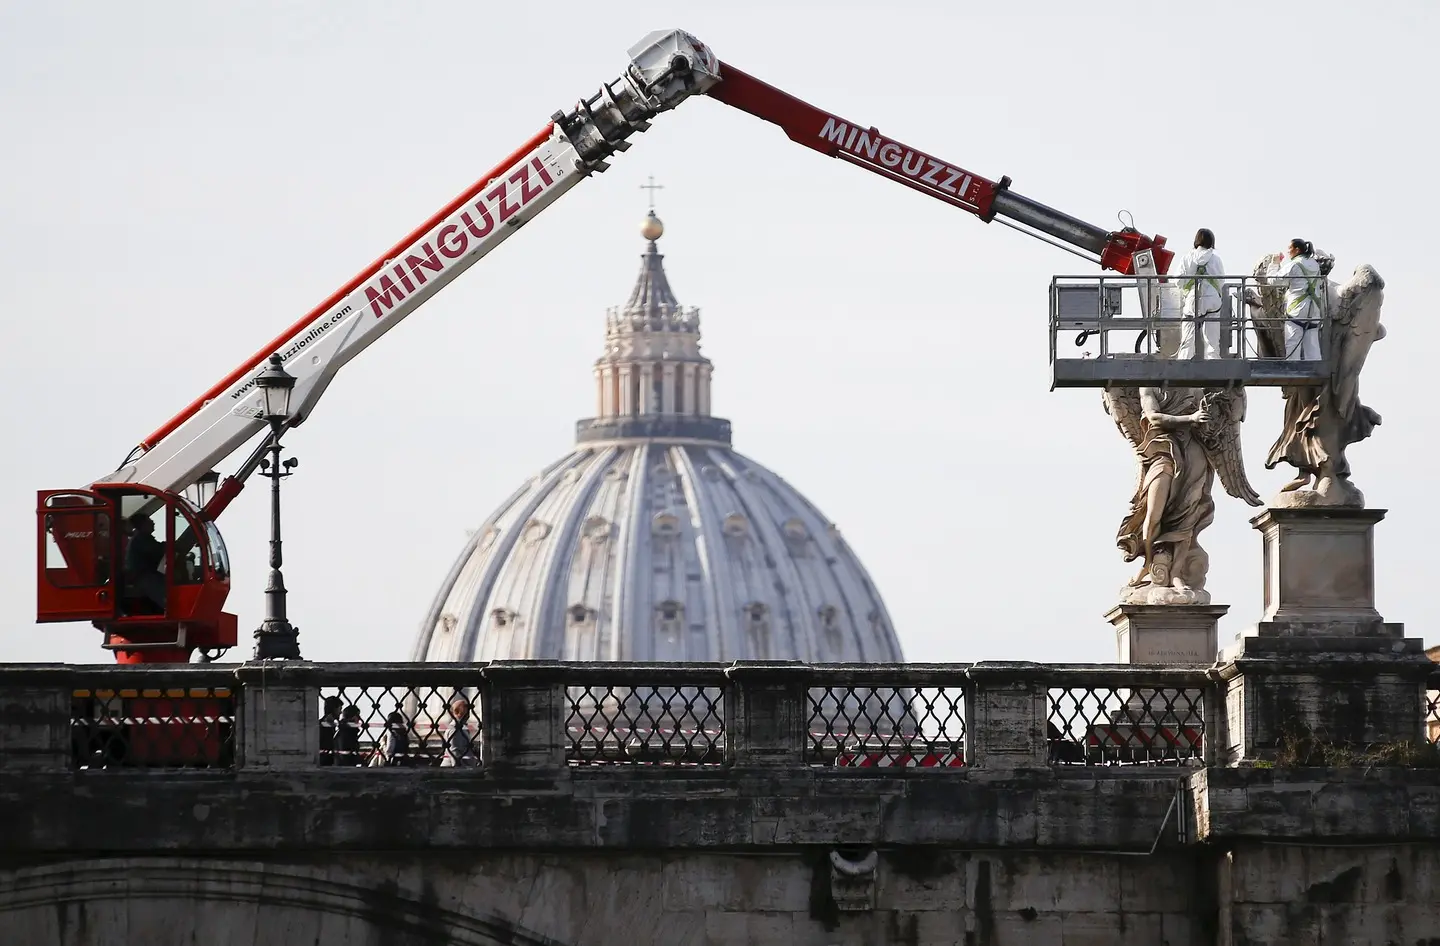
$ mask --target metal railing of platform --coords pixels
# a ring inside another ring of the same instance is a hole
[[[1053,387],[1102,387],[1110,384],[1212,386],[1231,384],[1293,386],[1321,383],[1328,374],[1330,312],[1328,291],[1313,295],[1314,307],[1286,311],[1287,282],[1299,277],[1237,276],[1201,277],[1213,291],[1202,295],[1190,277],[1065,275],[1052,277],[1049,302],[1049,348]]]

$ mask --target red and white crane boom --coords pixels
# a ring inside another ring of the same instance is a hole
[[[993,181],[807,104],[716,59],[708,46],[679,30],[652,32],[630,50],[630,64],[620,77],[568,111],[557,112],[538,133],[336,291],[143,440],[118,469],[94,482],[89,493],[51,491],[41,494],[40,621],[90,618],[108,631],[128,621],[135,625],[121,639],[134,642],[138,622],[121,614],[123,594],[98,593],[94,608],[80,607],[77,580],[116,580],[105,565],[70,565],[71,557],[99,555],[112,564],[124,556],[118,528],[108,551],[80,540],[74,503],[97,510],[109,502],[124,516],[146,495],[148,504],[169,503],[266,428],[255,375],[276,354],[296,380],[286,427],[307,419],[339,369],[589,174],[606,169],[609,156],[629,149],[631,135],[648,130],[650,119],[701,93],[780,126],[794,142],[853,163],[990,221],[1000,216],[1044,239],[1056,241],[1110,269],[1130,274],[1134,252],[1150,249],[1162,274],[1172,258],[1161,237],[1150,238],[1130,228],[1109,232],[1011,192],[1009,178]],[[256,468],[258,449],[195,516],[195,532],[221,512]],[[46,533],[56,542],[71,571],[45,565]],[[188,615],[189,627],[204,629],[208,602]],[[168,635],[164,625],[181,620],[168,613],[148,624]],[[228,573],[215,569],[214,583],[228,586]],[[126,508],[113,497],[123,494],[133,500]],[[47,609],[47,580],[56,606]],[[206,560],[224,556],[211,550]]]
[[[631,50],[631,65],[621,77],[567,113],[557,113],[546,127],[307,314],[142,441],[126,466],[105,480],[140,483],[171,491],[184,489],[264,428],[253,374],[276,352],[298,380],[292,400],[292,425],[305,420],[339,369],[594,170],[601,170],[610,154],[628,149],[630,135],[647,129],[651,117],[701,93],[780,126],[795,142],[862,167],[969,212],[988,222],[999,215],[1075,248],[1106,268],[1129,274],[1133,252],[1165,245],[1133,230],[1107,231],[1011,192],[1008,177],[996,182],[817,108],[719,61],[703,43],[680,31],[653,33]]]

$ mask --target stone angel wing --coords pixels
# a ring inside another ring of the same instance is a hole
[[[1257,278],[1254,283],[1246,288],[1244,301],[1247,305],[1256,351],[1262,358],[1284,358],[1285,349],[1283,331],[1285,322],[1284,311],[1284,286],[1270,281],[1278,269],[1272,254],[1260,257],[1251,274]]]
[[[1131,445],[1137,459],[1137,492],[1143,483],[1144,471],[1142,448],[1144,434],[1143,425],[1143,410],[1138,387],[1112,387],[1105,388],[1102,392],[1103,401],[1106,412],[1112,419],[1122,434]]]
[[[1102,393],[1105,410],[1139,456],[1144,437],[1142,404],[1138,387],[1111,386],[1104,389]]]
[[[1350,417],[1358,405],[1358,378],[1374,342],[1383,338],[1386,333],[1379,319],[1384,297],[1384,281],[1370,265],[1362,264],[1356,268],[1350,279],[1342,286],[1329,285],[1330,320],[1329,350],[1331,389],[1335,407],[1343,417]]]
[[[1209,421],[1195,428],[1196,437],[1226,492],[1252,506],[1261,506],[1263,502],[1248,480],[1244,466],[1241,442],[1241,428],[1246,412],[1246,394],[1243,386],[1207,391],[1202,398],[1203,407],[1209,413]]]

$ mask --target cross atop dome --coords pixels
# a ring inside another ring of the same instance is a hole
[[[655,184],[653,175],[648,177],[648,183],[640,185],[640,189],[649,191],[649,206],[650,216],[654,217],[655,205],[655,191],[665,188],[664,186]]]
[[[646,217],[641,226],[641,236],[650,242],[650,253],[655,256],[656,250],[654,243],[664,234],[664,225],[655,212],[655,191],[663,189],[663,185],[656,185],[652,174],[646,184],[640,185],[640,189],[649,191],[649,209]]]

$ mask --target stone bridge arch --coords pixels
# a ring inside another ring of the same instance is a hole
[[[510,919],[486,910],[483,896],[467,903],[453,883],[441,889],[423,879],[415,861],[393,866],[360,863],[347,867],[170,857],[166,858],[107,858],[32,866],[0,874],[0,941],[31,946],[112,946],[116,944],[235,946],[269,946],[273,944],[321,946],[570,946],[566,942],[524,929]]]

